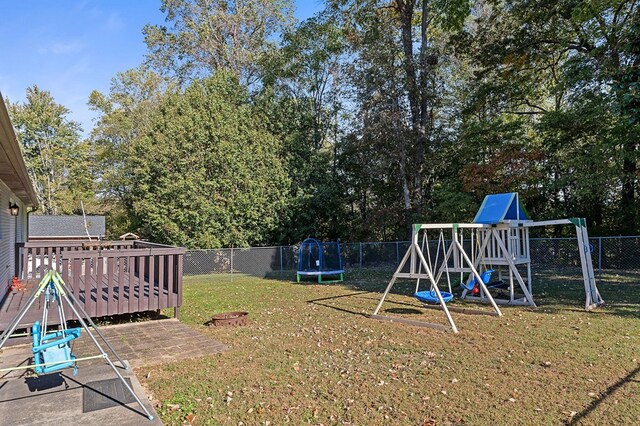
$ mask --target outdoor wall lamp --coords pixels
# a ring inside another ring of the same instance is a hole
[[[19,207],[17,204],[13,203],[10,202],[9,208],[11,216],[18,216],[19,212]]]

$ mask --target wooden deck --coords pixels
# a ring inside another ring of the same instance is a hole
[[[177,317],[182,301],[182,263],[183,249],[144,243],[136,248],[130,246],[111,250],[78,250],[49,249],[41,247],[41,243],[27,243],[26,252],[22,254],[25,266],[22,283],[26,285],[26,291],[10,292],[0,303],[0,331],[4,330],[30,298],[47,268],[36,268],[36,263],[44,265],[53,265],[61,274],[65,282],[90,317],[94,318],[173,308]],[[35,320],[41,320],[45,301],[42,294],[21,321],[18,328],[30,328]],[[58,320],[57,307],[54,303],[50,310],[48,323],[54,325]],[[66,319],[76,319],[70,307],[64,305]],[[46,257],[49,261],[43,262]]]

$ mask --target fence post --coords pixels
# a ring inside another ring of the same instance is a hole
[[[399,255],[399,241],[396,241],[396,265],[398,265],[400,260]]]
[[[231,247],[230,252],[230,274],[233,275],[233,247]]]
[[[363,253],[363,244],[361,241],[359,244],[359,269],[362,269]]]
[[[282,277],[283,273],[283,247],[281,246],[279,247],[280,257],[280,277]]]
[[[598,237],[598,258],[599,278],[599,283],[602,283],[602,237]]]

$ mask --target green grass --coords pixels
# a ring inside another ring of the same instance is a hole
[[[341,285],[296,284],[291,282],[246,277],[186,276],[182,321],[230,347],[228,351],[219,355],[142,369],[138,375],[152,394],[160,415],[165,424],[284,424],[567,424],[636,424],[640,416],[640,288],[638,281],[610,278],[600,289],[608,305],[589,314],[581,309],[584,298],[580,280],[573,275],[535,275],[538,308],[503,307],[503,318],[453,314],[461,333],[457,334],[368,319],[390,276],[389,272],[351,273]],[[406,281],[382,308],[406,317],[445,324],[443,312],[424,309],[409,294],[413,285]],[[202,325],[216,312],[248,310],[251,324],[240,328],[209,328]]]

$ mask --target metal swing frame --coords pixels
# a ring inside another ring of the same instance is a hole
[[[4,332],[0,336],[0,350],[14,332],[23,318],[38,298],[45,294],[53,297],[45,301],[43,316],[43,323],[45,327],[48,316],[48,309],[52,301],[57,301],[62,333],[60,342],[67,340],[64,344],[68,344],[68,329],[66,329],[66,318],[64,314],[63,301],[67,304],[100,353],[99,355],[54,361],[0,369],[0,373],[18,370],[34,369],[37,373],[39,369],[46,373],[45,369],[53,371],[68,367],[55,367],[62,365],[73,366],[75,371],[77,362],[86,360],[103,358],[114,372],[125,388],[133,397],[149,420],[153,420],[153,416],[144,405],[133,389],[126,381],[100,343],[91,332],[90,326],[95,330],[97,335],[119,362],[124,370],[128,372],[128,366],[117,353],[102,333],[67,286],[58,272],[50,270],[45,275],[23,308],[18,312]],[[42,328],[39,347],[47,344],[42,342],[42,336],[48,337],[46,328]]]

